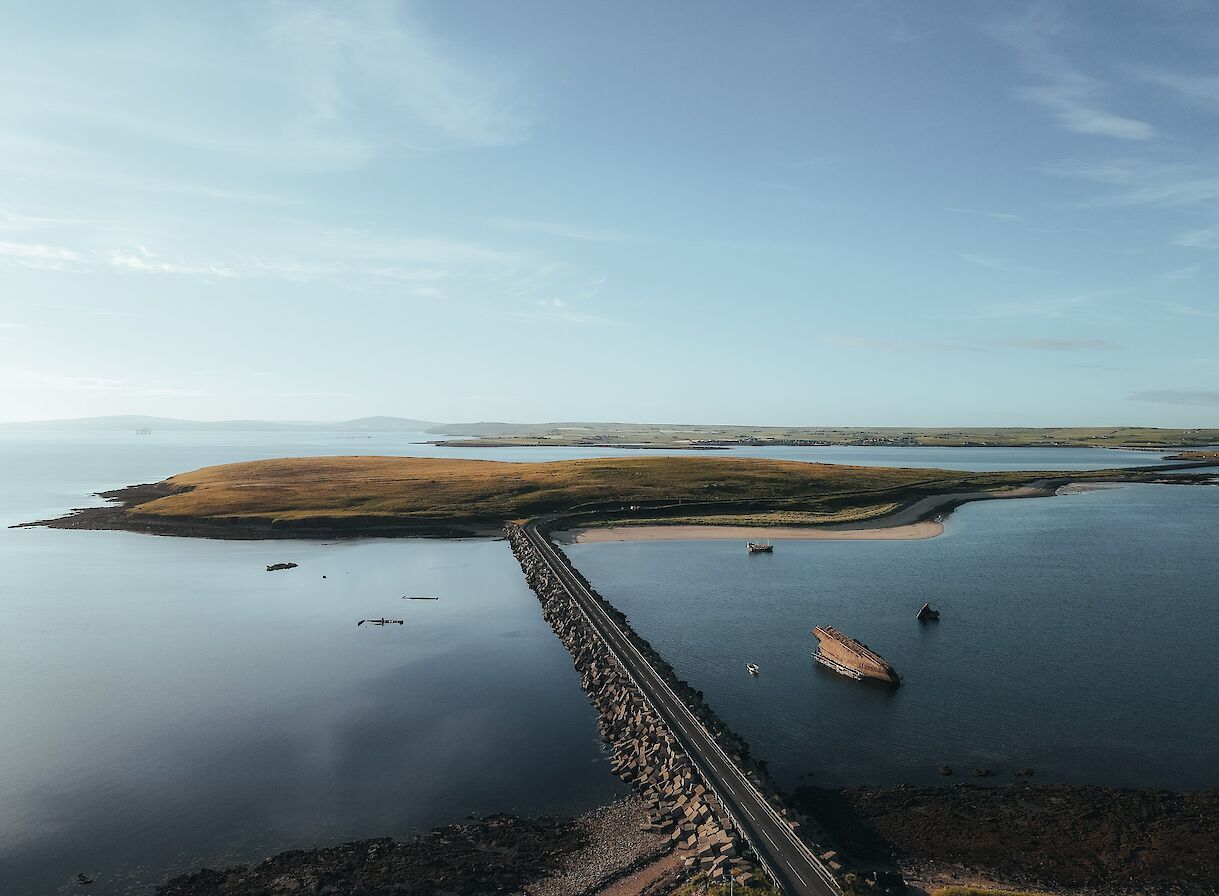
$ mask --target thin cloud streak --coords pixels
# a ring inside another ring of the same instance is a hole
[[[585,326],[622,326],[619,321],[599,315],[571,308],[567,302],[560,298],[538,300],[532,303],[536,310],[519,311],[514,315],[521,320],[562,323]]]
[[[1171,240],[1172,244],[1180,247],[1213,250],[1219,250],[1219,227],[1208,227],[1180,233]]]
[[[1076,338],[1043,337],[1039,338],[1020,338],[1004,340],[998,344],[1013,348],[1053,352],[1108,351],[1116,350],[1120,346],[1110,340],[1091,338]]]
[[[1194,105],[1219,110],[1219,76],[1206,76],[1188,75],[1162,70],[1147,70],[1142,73],[1143,80],[1164,88],[1178,99]]]
[[[1200,308],[1185,303],[1163,300],[1157,300],[1150,303],[1167,311],[1176,316],[1215,319],[1219,319],[1219,310]]]
[[[896,352],[988,352],[1000,349],[1008,349],[1065,353],[1074,352],[1111,351],[1120,347],[1109,340],[1090,338],[1036,337],[1028,338],[965,340],[885,339],[861,337],[836,337],[826,340],[831,344],[854,349]]]
[[[1148,390],[1131,394],[1127,399],[1133,401],[1179,405],[1219,407],[1219,391],[1165,390]]]
[[[589,242],[620,243],[637,241],[637,237],[623,231],[612,229],[581,228],[554,222],[532,219],[510,218],[493,218],[487,222],[498,229],[516,232],[534,233],[563,239]]]
[[[122,379],[102,376],[77,376],[53,374],[24,370],[0,371],[0,381],[9,385],[65,392],[75,392],[96,395],[112,395],[138,397],[171,397],[188,398],[205,397],[209,394],[204,390],[169,386],[131,383]]]
[[[0,66],[0,97],[23,133],[38,138],[87,126],[125,134],[147,145],[166,144],[214,156],[229,156],[312,171],[349,170],[388,153],[417,153],[452,147],[493,147],[527,140],[531,126],[510,73],[443,45],[398,3],[377,0],[355,5],[332,2],[236,6],[238,21],[219,26],[205,16],[193,16],[189,27],[170,28],[156,5],[130,17],[126,31],[107,33],[105,49],[91,56],[73,53],[69,44],[57,56],[23,53],[19,44],[8,47],[9,66]],[[266,114],[256,128],[226,98],[237,90]],[[141,72],[156,67],[161,90],[150,89]],[[237,25],[245,39],[234,42],[227,28]],[[258,71],[273,71],[273,77],[255,77]]]
[[[1062,128],[1078,133],[1127,141],[1147,141],[1156,136],[1156,130],[1150,123],[1113,113],[1102,107],[1107,87],[1103,82],[1080,71],[1052,47],[1052,38],[1066,29],[1057,14],[1044,7],[1033,7],[1021,18],[1010,19],[993,27],[992,33],[1016,52],[1027,70],[1044,83],[1016,89],[1016,97],[1040,106],[1049,112]]]
[[[1098,183],[1119,188],[1107,196],[1099,197],[1087,204],[1092,207],[1155,206],[1170,208],[1208,203],[1219,199],[1219,172],[1189,164],[1168,164],[1132,158],[1095,161],[1066,159],[1045,165],[1043,169],[1047,174]]]
[[[1003,258],[984,254],[958,253],[959,257],[964,260],[978,266],[993,269],[1007,269],[1010,265],[1009,261]]]

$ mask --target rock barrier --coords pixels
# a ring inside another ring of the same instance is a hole
[[[600,735],[612,751],[611,769],[641,795],[647,816],[643,827],[666,836],[691,872],[701,872],[713,881],[731,875],[742,885],[758,877],[757,861],[723,805],[706,784],[676,738],[659,717],[606,644],[591,626],[568,592],[518,526],[508,526],[506,535],[531,587],[541,603],[545,619],[572,656],[583,689],[597,710]]]

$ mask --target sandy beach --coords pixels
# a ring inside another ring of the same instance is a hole
[[[766,527],[691,525],[658,525],[603,527],[567,530],[553,533],[554,540],[564,544],[627,541],[707,540],[775,541],[784,540],[917,540],[935,537],[944,531],[943,523],[935,521],[924,521],[886,528],[832,529],[801,527]]]

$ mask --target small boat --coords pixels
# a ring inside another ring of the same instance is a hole
[[[760,673],[760,669],[758,665],[754,663],[747,663],[747,669],[750,675],[755,676]]]
[[[940,611],[931,607],[930,602],[925,602],[918,612],[916,617],[918,621],[922,622],[929,621],[938,621],[940,617]]]
[[[398,620],[384,618],[361,620],[357,622],[357,628],[367,622],[371,624],[380,626],[396,624],[400,625],[404,625],[404,620]]]
[[[768,542],[749,542],[747,546],[749,554],[762,553],[773,553],[774,548],[772,543]]]

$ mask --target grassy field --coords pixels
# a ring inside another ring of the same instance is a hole
[[[1187,451],[1172,455],[1168,459],[1176,460],[1193,461],[1214,460],[1219,461],[1219,451]]]
[[[710,882],[703,875],[698,874],[675,892],[674,896],[729,896],[730,892],[741,894],[741,896],[782,896],[781,892],[762,881],[752,881],[748,887],[739,885],[732,887],[726,882]]]
[[[1119,470],[1087,474],[993,473],[846,466],[698,455],[685,457],[654,457],[574,460],[535,464],[397,457],[340,457],[269,460],[212,467],[172,477],[167,483],[179,492],[129,507],[127,512],[145,517],[240,520],[374,520],[380,518],[419,523],[499,522],[588,509],[624,512],[631,505],[644,505],[643,517],[668,514],[703,520],[728,515],[735,522],[758,513],[787,513],[790,523],[838,520],[872,515],[894,504],[944,492],[988,490],[1021,485],[1047,475],[1066,475],[1081,479],[1119,478]]]
[[[1219,444],[1219,430],[1177,430],[1140,427],[988,428],[883,428],[761,427],[739,426],[594,423],[509,424],[485,423],[436,427],[431,433],[472,437],[472,441],[439,442],[445,444],[486,447],[536,445],[565,446],[613,445],[657,448],[784,444],[830,445],[993,446],[1022,447],[1121,447],[1166,448],[1204,447]]]

